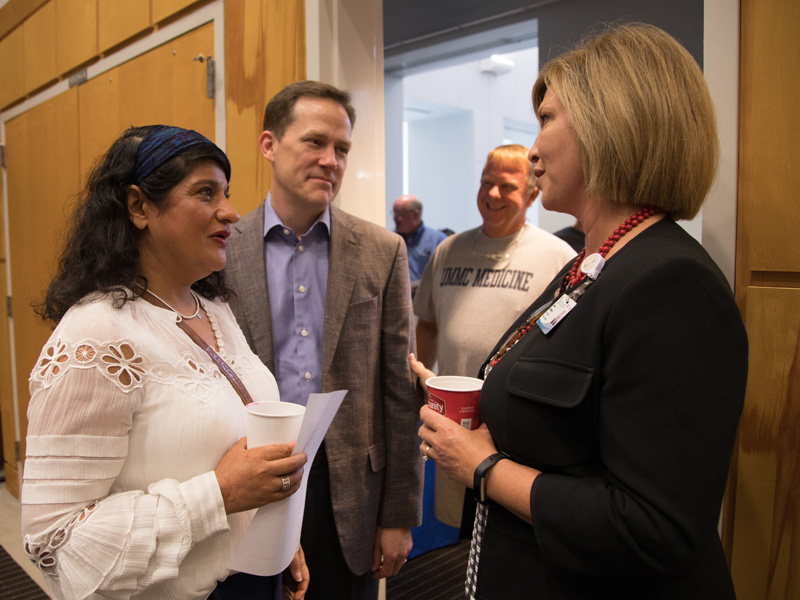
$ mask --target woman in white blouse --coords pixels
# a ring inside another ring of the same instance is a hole
[[[226,302],[228,292],[222,275],[229,227],[240,218],[227,198],[231,167],[224,153],[199,133],[174,127],[150,126],[126,130],[90,175],[76,212],[59,268],[39,312],[57,325],[31,374],[27,451],[22,492],[22,523],[26,552],[43,572],[55,598],[247,599],[280,597],[279,577],[263,578],[228,571],[228,561],[258,507],[287,498],[299,488],[306,454],[291,456],[291,444],[246,449],[242,386],[257,400],[279,400],[275,378],[250,350]],[[309,580],[301,549],[284,575],[284,594],[302,599]]]

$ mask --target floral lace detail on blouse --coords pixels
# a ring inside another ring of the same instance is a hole
[[[50,386],[72,368],[98,368],[105,377],[117,385],[121,390],[126,391],[141,387],[144,373],[143,357],[137,353],[129,340],[101,343],[91,340],[81,340],[77,345],[59,338],[44,347],[31,374],[31,380],[41,383],[45,388]]]
[[[29,536],[25,536],[24,543],[24,549],[29,559],[43,572],[49,574],[55,574],[57,563],[56,552],[68,539],[74,527],[85,521],[88,516],[96,507],[96,503],[92,503],[84,509],[70,521],[66,525],[55,530],[45,543],[39,544],[32,544]]]
[[[146,382],[151,382],[175,385],[186,393],[205,403],[212,399],[221,386],[230,385],[215,363],[201,363],[187,352],[177,364],[150,360],[138,351],[130,340],[124,339],[101,343],[90,339],[83,339],[76,343],[58,337],[44,347],[29,379],[47,389],[72,369],[95,369],[124,392],[142,388]],[[232,367],[237,366],[230,358],[226,357]]]

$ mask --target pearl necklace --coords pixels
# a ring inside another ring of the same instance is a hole
[[[143,286],[137,283],[136,285],[162,303],[166,307],[177,315],[178,315],[179,320],[188,320],[197,318],[202,320],[200,299],[194,291],[190,289],[190,291],[196,303],[196,309],[194,313],[190,315],[185,315],[179,312],[159,296]]]
[[[619,226],[612,233],[596,252],[604,258],[614,245],[632,229],[652,216],[662,212],[661,208],[653,207],[644,207],[629,217]],[[569,286],[575,286],[587,276],[579,270],[585,256],[586,250],[585,247],[577,257],[570,270],[565,277],[560,290],[562,292]]]

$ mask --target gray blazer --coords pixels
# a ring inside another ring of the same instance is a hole
[[[331,235],[323,336],[322,391],[349,390],[325,438],[330,473],[333,510],[342,550],[350,569],[359,575],[370,569],[376,527],[412,527],[420,524],[423,474],[416,431],[422,399],[407,363],[408,352],[416,352],[406,250],[401,236],[331,206]],[[230,304],[252,350],[274,372],[274,356],[263,238],[264,203],[233,226],[229,241],[226,280],[236,294]]]

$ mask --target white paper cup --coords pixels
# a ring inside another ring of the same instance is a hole
[[[246,425],[247,447],[252,448],[265,445],[285,443],[295,443],[299,433],[306,407],[297,404],[286,402],[252,402],[246,406]]]

